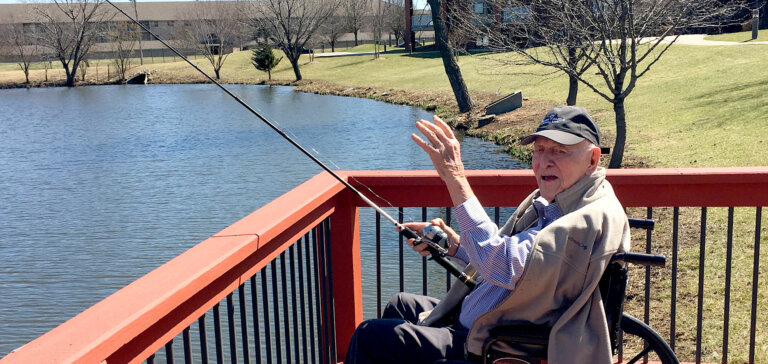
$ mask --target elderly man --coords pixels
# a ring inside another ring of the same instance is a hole
[[[479,355],[484,341],[493,325],[509,323],[530,323],[552,327],[548,356],[549,363],[611,362],[611,352],[605,316],[597,286],[612,254],[629,249],[629,228],[626,216],[605,176],[605,170],[598,167],[601,138],[599,128],[582,107],[562,106],[550,110],[535,133],[521,139],[522,144],[534,144],[532,167],[539,188],[526,198],[500,231],[487,215],[474,194],[465,176],[460,154],[460,146],[449,126],[435,115],[433,123],[422,120],[415,126],[427,139],[412,135],[413,140],[427,153],[447,187],[454,205],[461,237],[439,218],[427,223],[410,223],[404,225],[418,232],[429,224],[437,225],[449,234],[449,254],[475,268],[481,281],[474,290],[463,298],[458,314],[426,318],[438,303],[437,299],[404,293],[396,295],[388,304],[381,319],[369,320],[360,325],[352,337],[345,363],[430,363],[441,358],[462,359]],[[425,244],[418,244],[413,249],[426,257]]]

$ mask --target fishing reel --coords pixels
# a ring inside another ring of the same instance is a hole
[[[422,238],[414,241],[414,245],[418,245],[419,240],[435,250],[439,254],[444,257],[448,254],[448,249],[450,246],[450,244],[447,233],[436,225],[430,225],[425,226],[422,232]]]

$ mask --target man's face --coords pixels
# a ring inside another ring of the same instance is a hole
[[[592,165],[592,152],[587,140],[574,145],[564,145],[543,137],[537,137],[534,143],[534,150],[532,162],[532,166],[541,195],[551,203],[557,194],[570,187],[583,177],[592,173],[596,167]]]

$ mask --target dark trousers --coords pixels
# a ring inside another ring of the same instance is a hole
[[[392,298],[387,305],[380,319],[374,319],[363,322],[355,331],[349,345],[344,364],[367,363],[426,363],[430,364],[439,359],[463,359],[467,330],[456,322],[450,322],[441,327],[428,327],[416,325],[419,313],[432,309],[440,301],[434,298],[406,293],[399,293]]]

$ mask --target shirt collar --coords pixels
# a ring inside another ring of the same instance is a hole
[[[551,223],[559,218],[563,215],[561,211],[556,203],[550,203],[543,197],[540,196],[534,200],[533,205],[539,217],[539,221],[538,225],[542,229],[547,226]]]

